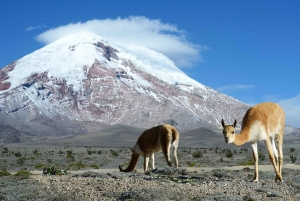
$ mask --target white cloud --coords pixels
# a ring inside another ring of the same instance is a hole
[[[48,30],[36,37],[37,40],[43,43],[48,44],[62,37],[79,32],[85,31],[89,31],[99,35],[112,43],[125,46],[130,45],[137,45],[144,46],[162,53],[169,57],[179,67],[190,67],[197,62],[202,61],[201,52],[207,49],[209,47],[191,43],[188,39],[187,33],[183,30],[178,29],[175,25],[164,23],[159,20],[152,20],[145,17],[137,16],[132,16],[127,18],[107,19],[100,20],[98,19],[92,20],[85,22],[72,23]]]
[[[35,26],[30,26],[26,28],[26,31],[31,31],[37,29],[44,28],[48,27],[46,25],[42,24],[41,25]]]
[[[290,125],[295,127],[300,128],[300,95],[296,95],[298,96],[289,99],[283,100],[278,102],[279,105],[281,105],[285,112],[286,116],[286,125]]]
[[[253,85],[226,85],[228,86],[224,86],[217,88],[217,90],[223,92],[228,91],[226,92],[231,91],[242,90],[256,87]]]

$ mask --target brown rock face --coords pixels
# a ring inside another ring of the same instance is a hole
[[[4,91],[10,88],[11,84],[10,82],[6,82],[6,81],[9,77],[8,78],[8,73],[12,71],[12,69],[13,71],[15,66],[17,62],[18,61],[14,61],[14,62],[6,66],[2,69],[1,68],[0,75],[0,91]]]

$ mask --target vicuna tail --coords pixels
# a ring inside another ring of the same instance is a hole
[[[122,168],[123,167],[119,166],[119,170],[122,172],[131,172],[135,169],[139,156],[139,155],[134,152],[133,152],[131,160],[129,165],[126,169],[122,169]]]

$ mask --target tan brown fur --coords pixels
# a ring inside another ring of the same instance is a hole
[[[171,146],[173,149],[173,157],[176,167],[178,167],[177,153],[177,149],[179,140],[179,134],[175,127],[167,124],[163,124],[149,129],[143,132],[135,144],[130,164],[126,169],[122,169],[120,165],[119,167],[120,171],[125,172],[130,172],[134,170],[136,166],[138,159],[140,155],[144,157],[144,171],[146,173],[150,156],[151,158],[152,169],[156,168],[154,167],[154,153],[162,151],[169,166],[173,166],[170,157],[170,152]]]
[[[258,104],[250,108],[246,113],[242,121],[241,132],[240,134],[235,134],[236,119],[232,125],[225,125],[223,118],[221,122],[223,129],[223,133],[226,143],[232,143],[235,145],[239,146],[249,142],[251,143],[253,155],[255,163],[255,173],[253,181],[258,181],[258,164],[257,141],[263,140],[267,147],[269,155],[270,160],[273,164],[276,175],[275,180],[283,181],[281,173],[282,168],[283,154],[282,150],[283,138],[285,122],[285,115],[283,110],[277,103],[267,102]],[[278,146],[278,151],[276,147],[275,142],[276,142]]]

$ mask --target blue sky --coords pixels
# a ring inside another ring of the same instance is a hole
[[[285,109],[287,117],[287,124],[300,127],[300,35],[300,1],[245,1],[241,0],[233,1],[205,1],[191,0],[179,1],[145,0],[141,1],[125,0],[121,1],[109,0],[93,0],[81,1],[77,0],[51,1],[0,1],[0,68],[42,47],[60,37],[69,33],[83,29],[88,29],[95,32],[108,40],[125,41],[147,46],[163,53],[173,60],[186,74],[203,84],[252,105],[260,102],[269,101],[277,102]]]

